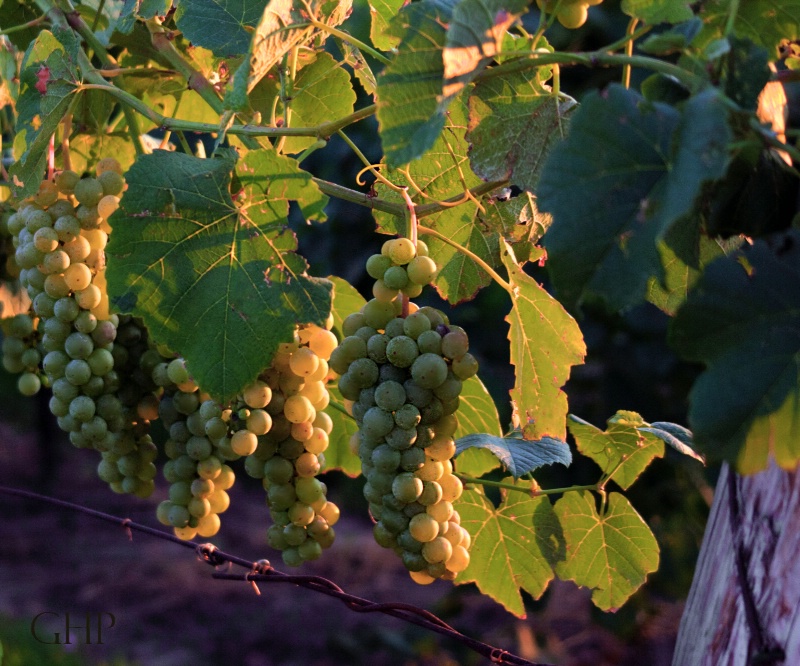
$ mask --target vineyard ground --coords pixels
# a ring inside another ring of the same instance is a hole
[[[126,665],[181,666],[191,663],[237,663],[246,666],[330,666],[368,664],[372,666],[449,666],[482,662],[453,644],[393,619],[349,612],[338,601],[287,585],[263,585],[261,598],[246,584],[209,582],[210,568],[174,545],[136,534],[131,542],[122,527],[118,529],[91,518],[4,496],[0,535],[0,617],[23,625],[43,611],[78,614],[101,611],[114,613],[117,625],[103,634],[103,644],[76,648],[86,664],[98,664],[122,657]],[[323,560],[306,565],[301,571],[330,578],[350,593],[377,601],[404,601],[432,610],[463,632],[535,660],[573,666],[633,666],[646,656],[651,666],[669,665],[681,610],[681,603],[663,603],[622,638],[600,624],[592,612],[589,596],[568,583],[554,584],[543,603],[522,622],[511,617],[497,605],[468,588],[445,589],[446,582],[423,588],[409,584],[394,555],[374,543],[367,521],[346,515],[341,521],[336,544]],[[96,476],[88,454],[64,445],[57,478],[47,493],[154,526],[154,507],[165,490],[146,501],[111,495]],[[259,489],[238,484],[234,488],[232,507],[224,516],[222,535],[215,542],[221,548],[252,560],[271,555],[263,542],[267,517]],[[37,479],[37,443],[34,436],[9,423],[0,423],[0,480],[2,484],[42,491]]]

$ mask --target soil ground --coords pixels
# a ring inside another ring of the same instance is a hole
[[[383,615],[351,613],[340,601],[290,585],[262,585],[259,597],[247,583],[212,580],[212,567],[196,558],[188,549],[137,533],[130,539],[125,529],[42,503],[0,494],[0,620],[27,627],[40,612],[71,613],[77,624],[86,613],[113,613],[116,625],[102,633],[103,645],[73,646],[84,664],[116,663],[167,666],[238,664],[245,666],[384,666],[468,665],[490,663],[455,642]],[[567,583],[556,583],[524,620],[515,618],[471,586],[454,587],[442,581],[422,588],[411,583],[395,555],[374,544],[367,519],[346,514],[337,526],[337,541],[321,560],[288,572],[323,575],[350,593],[379,602],[399,601],[429,609],[466,634],[535,661],[568,666],[669,666],[681,610],[678,602],[650,602],[647,612],[637,612],[613,632],[608,619],[593,611],[587,592]],[[165,495],[164,483],[148,501],[113,494],[95,475],[96,454],[62,444],[56,477],[46,484],[41,483],[40,448],[35,434],[0,423],[0,484],[40,492],[156,527],[155,506]],[[279,556],[264,545],[268,517],[261,488],[237,482],[216,546],[252,561],[266,557],[285,572]],[[17,642],[34,641],[29,631],[15,633]],[[52,664],[64,648],[52,645]],[[82,629],[73,638],[79,642]]]

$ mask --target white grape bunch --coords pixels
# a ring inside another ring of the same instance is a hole
[[[14,260],[20,272],[20,282],[32,301],[31,318],[39,319],[36,329],[43,381],[53,389],[48,406],[75,447],[96,449],[103,456],[97,472],[116,491],[147,497],[154,487],[156,449],[146,432],[148,419],[138,415],[139,401],[148,394],[148,387],[129,379],[141,371],[133,369],[148,347],[136,325],[131,326],[129,342],[118,338],[119,316],[110,313],[105,278],[105,248],[111,228],[106,220],[117,208],[125,184],[120,164],[111,157],[99,161],[95,177],[82,178],[73,171],[62,171],[52,180],[43,180],[37,194],[23,201],[6,222],[15,249]],[[28,395],[38,390],[35,373],[27,370],[20,378],[20,390]],[[127,342],[135,346],[142,342],[136,350],[128,351]]]
[[[211,537],[219,531],[221,523],[219,515],[227,510],[230,504],[228,492],[235,482],[235,473],[227,463],[240,457],[231,447],[228,435],[231,410],[222,408],[206,394],[202,393],[191,377],[182,358],[177,358],[169,361],[163,360],[152,368],[152,379],[165,390],[158,407],[158,412],[169,435],[164,448],[169,460],[164,464],[163,475],[169,484],[169,498],[158,505],[156,515],[161,524],[172,527],[176,536],[188,540],[196,536]]]
[[[331,368],[340,375],[339,388],[360,428],[353,442],[367,480],[363,491],[375,523],[373,531],[377,543],[398,553],[414,581],[425,585],[438,578],[451,579],[468,566],[470,538],[452,505],[462,493],[462,482],[453,474],[454,438],[462,382],[477,373],[477,363],[468,350],[468,338],[462,328],[450,324],[446,315],[431,307],[418,308],[406,298],[418,295],[436,274],[436,264],[428,257],[426,244],[402,238],[385,242],[381,254],[369,257],[366,270],[376,281],[373,298],[360,311],[347,317],[343,324],[344,338],[330,359]]]
[[[326,328],[310,325],[298,326],[294,341],[281,344],[269,368],[261,374],[256,384],[242,395],[242,417],[249,424],[253,419],[261,431],[269,424],[268,431],[258,436],[258,445],[249,452],[245,461],[245,469],[250,476],[260,479],[266,492],[272,523],[267,532],[267,544],[281,552],[285,565],[295,566],[320,557],[323,550],[331,546],[335,536],[333,526],[339,519],[339,508],[327,499],[327,487],[316,477],[322,467],[333,423],[324,411],[330,400],[326,385],[329,376],[328,361],[338,341],[329,329],[333,322],[330,317]]]

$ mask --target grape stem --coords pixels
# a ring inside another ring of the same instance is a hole
[[[11,34],[16,32],[35,27],[46,21],[47,17],[44,15],[25,23],[11,27],[6,29],[0,30],[0,36]]]
[[[417,230],[421,233],[431,235],[451,246],[469,258],[477,264],[514,299],[514,292],[512,286],[493,269],[490,265],[477,255],[455,241],[435,230],[431,228],[419,225]]]
[[[509,483],[476,478],[460,474],[455,474],[464,483],[468,483],[516,491],[525,493],[534,497],[542,495],[562,494],[566,492],[587,490],[594,491],[600,491],[602,488],[602,482],[585,485],[577,485],[559,488],[545,489],[534,488],[533,483],[529,486],[525,486]]]

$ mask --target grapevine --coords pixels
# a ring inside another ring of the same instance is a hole
[[[393,552],[416,584],[472,584],[519,618],[527,613],[523,592],[539,600],[555,577],[586,587],[603,611],[620,608],[659,567],[659,543],[626,493],[653,461],[673,450],[698,462],[724,460],[740,473],[797,466],[798,345],[798,135],[781,85],[798,79],[797,0],[706,2],[422,0],[413,3],[289,2],[123,3],[32,0],[0,4],[0,116],[4,152],[0,173],[0,263],[2,366],[23,398],[39,394],[72,447],[94,452],[98,479],[130,501],[152,502],[156,521],[179,540],[223,539],[235,483],[262,486],[264,494],[263,544],[295,568],[341,548],[340,496],[330,471],[358,477],[375,543]],[[567,381],[588,356],[580,316],[655,307],[671,320],[668,343],[699,372],[688,395],[688,428],[620,409],[598,427],[570,411]],[[592,460],[596,477],[548,489],[546,465],[570,465],[577,456]],[[498,411],[498,385],[482,337],[506,345],[513,373]],[[450,309],[487,290],[497,322]],[[603,68],[602,91],[573,72]],[[360,207],[370,226],[362,233],[347,203]]]

